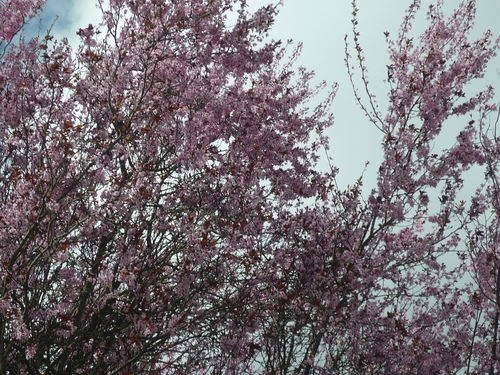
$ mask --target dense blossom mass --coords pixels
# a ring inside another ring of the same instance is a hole
[[[413,1],[395,38],[389,35],[388,110],[379,109],[369,88],[354,6],[353,47],[347,49],[346,62],[354,87],[357,70],[363,90],[354,93],[369,120],[379,128],[383,157],[375,189],[362,193],[361,179],[344,190],[335,184],[336,169],[324,174],[316,166],[320,149],[329,147],[323,132],[333,121],[328,109],[335,93],[334,86],[320,105],[308,109],[307,102],[326,86],[311,87],[312,72],[293,66],[301,47],[292,50],[267,37],[278,9],[272,5],[250,13],[244,0],[98,0],[103,21],[78,30],[79,46],[56,40],[50,33],[29,39],[22,28],[41,11],[44,0],[2,0],[0,10],[0,375],[9,374],[381,374],[497,374],[500,370],[500,203],[498,109],[492,104],[493,88],[472,94],[468,83],[482,76],[499,45],[489,31],[477,40],[470,38],[475,12],[475,0],[463,0],[448,18],[442,12],[442,0],[428,9],[427,28],[417,39],[410,26],[420,10],[420,0]],[[436,146],[440,134],[450,126],[461,128],[454,143],[444,150]],[[464,189],[464,173],[472,169],[483,176],[474,193]]]

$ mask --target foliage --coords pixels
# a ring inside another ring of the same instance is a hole
[[[489,32],[474,42],[468,37],[474,22],[475,0],[465,0],[447,20],[439,2],[428,10],[429,26],[417,41],[410,37],[412,22],[421,2],[414,0],[395,39],[388,39],[392,64],[388,66],[389,108],[383,115],[369,89],[354,9],[354,49],[368,101],[355,94],[370,120],[381,130],[384,155],[377,186],[365,199],[359,181],[344,191],[335,186],[335,171],[320,174],[316,168],[319,147],[328,147],[322,131],[333,122],[328,110],[336,89],[314,110],[305,106],[325,86],[311,87],[312,73],[292,67],[300,48],[291,53],[266,37],[277,11],[272,5],[249,15],[244,0],[99,0],[103,22],[79,30],[80,44],[74,52],[65,40],[55,41],[50,34],[25,41],[21,29],[43,4],[37,0],[8,0],[0,3],[0,36],[5,51],[0,62],[0,275],[0,374],[406,374],[495,373],[500,372],[498,340],[500,313],[500,263],[498,145],[491,86],[476,95],[466,94],[466,84],[479,77],[499,46]],[[448,118],[456,116],[452,123],[464,125],[453,146],[440,152],[434,146]],[[484,167],[486,178],[469,200],[462,200],[465,171]],[[446,266],[441,256],[459,255]],[[227,22],[228,14],[238,15],[233,25]],[[346,62],[354,82],[350,55]]]

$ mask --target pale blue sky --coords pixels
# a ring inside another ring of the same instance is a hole
[[[355,103],[344,63],[344,34],[351,34],[351,0],[285,0],[270,35],[273,39],[292,39],[296,42],[304,42],[303,52],[298,64],[316,72],[317,81],[325,80],[330,84],[339,82],[339,90],[332,109],[336,119],[334,128],[327,130],[332,142],[330,152],[336,166],[340,167],[339,184],[343,186],[354,182],[363,171],[366,160],[372,162],[364,174],[368,185],[374,181],[380,158],[380,149],[381,133],[369,123]],[[382,111],[384,107],[384,97],[389,88],[382,82],[386,75],[387,56],[384,31],[390,31],[392,35],[396,34],[405,10],[412,0],[358,0],[359,16],[359,30],[361,34],[361,42],[365,51],[372,91],[378,95]],[[56,13],[60,16],[53,30],[57,37],[66,36],[72,41],[76,41],[75,31],[99,20],[93,0],[47,0],[45,19],[51,21]],[[478,12],[476,26],[477,36],[488,28],[493,30],[496,35],[500,35],[500,0],[478,0]],[[500,89],[500,58],[497,57],[490,65],[485,81],[476,85],[479,91],[488,81]],[[425,24],[425,11],[432,0],[424,0],[415,27],[420,31]],[[277,0],[248,0],[250,7],[254,8],[271,3],[277,3]],[[447,0],[444,7],[448,10],[459,4],[459,0]]]
[[[328,131],[331,141],[330,153],[336,166],[340,167],[339,182],[341,186],[353,183],[362,172],[366,161],[372,162],[365,173],[365,179],[368,183],[375,180],[376,173],[381,155],[379,146],[381,138],[381,133],[372,126],[355,103],[344,62],[344,36],[352,33],[351,15],[352,9],[350,0],[285,0],[285,5],[277,18],[272,37],[284,39],[290,38],[304,43],[304,49],[299,64],[316,71],[317,78],[339,83],[339,90],[332,108],[336,120],[333,128]],[[388,31],[395,35],[411,0],[358,0],[360,40],[366,54],[366,63],[368,67],[372,91],[379,96],[379,101],[382,110],[388,87],[383,81],[387,76],[386,68],[388,57],[384,31]],[[478,0],[476,27],[476,35],[480,35],[487,29],[493,30],[496,35],[500,35],[500,0]],[[497,57],[489,66],[488,73],[483,83],[477,84],[477,90],[482,89],[486,82],[491,82],[500,91],[500,58]],[[426,12],[428,5],[436,1],[424,0],[418,17],[415,22],[415,29],[421,31],[426,24]],[[450,12],[460,1],[457,0],[447,0],[444,8]],[[253,2],[266,3],[266,0],[259,0]]]

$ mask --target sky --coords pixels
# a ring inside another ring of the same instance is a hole
[[[352,36],[352,9],[351,0],[284,0],[274,25],[270,32],[270,38],[285,40],[291,39],[296,43],[303,42],[303,52],[296,65],[315,71],[316,75],[315,82],[326,81],[329,86],[338,82],[339,89],[331,110],[335,117],[335,124],[326,133],[330,138],[330,155],[333,159],[333,164],[339,168],[338,185],[342,187],[352,184],[364,173],[365,185],[373,186],[381,156],[380,143],[383,135],[368,120],[355,102],[344,61],[344,35]],[[361,44],[364,50],[370,78],[371,88],[379,99],[381,110],[385,109],[384,100],[389,88],[383,81],[387,74],[388,55],[384,32],[389,31],[392,35],[396,35],[405,11],[413,0],[357,0],[360,37]],[[52,21],[56,13],[60,15],[52,30],[55,37],[67,36],[72,43],[78,41],[75,33],[78,29],[99,21],[99,14],[96,10],[93,0],[48,0],[43,15],[45,22]],[[500,35],[500,23],[498,19],[500,12],[500,0],[478,0],[475,35],[479,36],[487,29],[491,29],[495,35]],[[472,89],[479,91],[489,82],[500,89],[500,57],[491,62],[484,80],[475,84]],[[415,22],[415,30],[423,31],[426,24],[426,9],[434,0],[423,0],[421,9]],[[277,4],[279,0],[247,0],[251,10],[267,4]],[[444,8],[448,12],[455,6],[459,4],[459,0],[444,0]],[[320,167],[325,168],[327,164],[323,161]],[[365,168],[366,161],[371,163]],[[500,102],[499,95],[495,101]]]

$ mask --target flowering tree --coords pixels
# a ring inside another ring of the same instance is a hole
[[[0,374],[371,374],[497,373],[500,369],[498,341],[500,290],[498,150],[491,88],[470,97],[464,85],[481,75],[498,47],[489,32],[476,42],[467,40],[474,19],[475,1],[463,1],[448,20],[437,5],[429,10],[429,26],[417,42],[409,36],[419,0],[411,5],[397,39],[390,40],[389,109],[382,114],[369,90],[361,47],[355,25],[354,47],[368,101],[355,94],[369,118],[380,129],[384,155],[376,188],[366,197],[361,193],[361,180],[344,191],[335,187],[335,173],[317,173],[318,148],[327,146],[322,130],[333,122],[327,111],[336,89],[313,111],[304,106],[322,87],[310,88],[311,74],[300,68],[296,78],[292,66],[299,49],[288,55],[279,43],[265,39],[277,9],[271,5],[249,15],[242,0],[101,0],[102,23],[79,30],[80,44],[74,52],[65,40],[56,42],[50,34],[25,41],[21,27],[40,10],[42,0],[11,0],[0,2],[2,54],[0,69],[0,273]],[[469,201],[460,201],[464,172],[473,167],[485,167],[485,181]],[[447,118],[464,125],[454,145],[440,153],[433,146]],[[459,253],[456,263],[445,266],[439,256]],[[238,15],[233,26],[225,21],[229,13]]]

